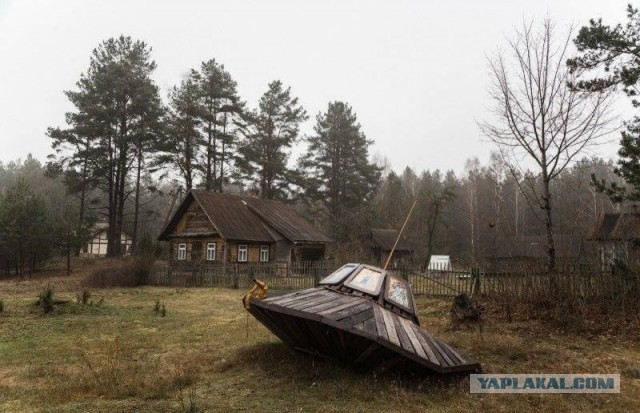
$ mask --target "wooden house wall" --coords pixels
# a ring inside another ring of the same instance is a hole
[[[185,261],[206,261],[207,243],[216,242],[216,252],[215,261],[222,262],[224,250],[224,240],[219,237],[185,238],[177,237],[171,240],[171,261],[177,261],[178,253],[178,247],[180,243],[186,243],[186,257]],[[199,245],[199,253],[196,253],[195,260],[193,255]]]
[[[206,255],[207,243],[216,242],[216,255],[215,262],[223,262],[225,244],[225,240],[219,237],[185,238],[177,237],[172,239],[171,244],[171,261],[177,261],[178,253],[178,247],[180,243],[186,243],[186,259],[183,261],[189,261],[206,262]],[[269,261],[273,261],[276,257],[275,244],[259,243],[248,243],[242,242],[230,241],[226,243],[227,247],[227,263],[236,263],[238,255],[238,245],[247,245],[248,257],[247,262],[260,262],[260,247],[263,245],[269,245]],[[199,246],[199,252],[194,256],[195,249]]]
[[[183,232],[197,233],[212,232],[216,232],[215,228],[211,223],[204,212],[195,200],[189,205],[186,211],[180,219],[173,234],[179,234]]]
[[[287,240],[278,240],[275,247],[276,248],[275,255],[275,260],[282,262],[291,262],[292,250],[293,244]]]
[[[228,241],[228,262],[235,263],[239,261],[237,261],[238,255],[238,245],[247,245],[247,262],[260,262],[260,249],[261,245],[269,245],[269,261],[273,261],[276,256],[276,245],[267,243],[256,243],[237,241]]]

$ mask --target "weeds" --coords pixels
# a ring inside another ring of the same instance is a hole
[[[154,307],[154,313],[158,314],[162,317],[165,317],[166,315],[166,307],[164,303],[163,303],[158,299],[156,299]]]
[[[185,398],[185,392],[183,388],[181,388],[179,393],[181,406],[182,407],[181,411],[184,413],[198,413],[197,405],[196,400],[197,402],[197,394],[195,384],[191,384],[188,388],[186,393],[187,393]]]
[[[80,295],[79,293],[76,297],[77,301],[78,304],[87,305],[91,304],[92,306],[93,302],[91,301],[90,303],[91,294],[89,290],[85,289],[85,291],[84,289]]]

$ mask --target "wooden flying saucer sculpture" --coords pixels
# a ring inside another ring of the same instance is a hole
[[[480,372],[480,365],[463,355],[446,343],[435,337],[419,326],[413,293],[408,282],[380,268],[362,264],[351,263],[343,266],[322,280],[319,286],[275,297],[259,298],[265,296],[265,285],[260,283],[244,300],[245,308],[274,334],[294,349],[308,353],[363,365],[398,364],[443,374],[449,373]]]

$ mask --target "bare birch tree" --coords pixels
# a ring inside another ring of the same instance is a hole
[[[496,119],[479,124],[485,136],[497,144],[510,172],[528,178],[518,182],[529,187],[522,194],[527,194],[529,204],[543,211],[541,218],[546,228],[547,248],[547,267],[550,272],[555,269],[556,261],[552,214],[553,199],[550,184],[580,153],[589,147],[602,143],[602,138],[610,132],[611,119],[607,114],[612,95],[606,92],[587,94],[570,88],[571,76],[565,64],[572,36],[571,28],[565,35],[556,37],[555,23],[546,18],[538,29],[533,22],[525,23],[508,44],[507,50],[488,59],[492,81],[490,95],[494,102]],[[536,166],[531,174],[526,171],[526,158]]]

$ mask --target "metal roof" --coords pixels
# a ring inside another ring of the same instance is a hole
[[[292,242],[311,242],[326,243],[332,240],[323,234],[290,207],[279,201],[259,199],[259,198],[192,189],[187,195],[159,237],[160,240],[168,240],[178,222],[193,200],[198,203],[222,238],[233,240],[264,242],[274,242],[284,238]]]
[[[640,213],[607,213],[602,215],[596,225],[592,234],[591,239],[596,240],[621,240],[626,241],[640,239]]]

